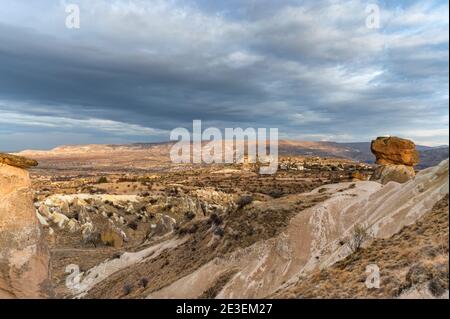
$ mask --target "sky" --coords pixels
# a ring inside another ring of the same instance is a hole
[[[0,0],[0,150],[45,149],[68,144],[153,142],[169,140],[171,130],[180,127],[192,128],[192,120],[202,120],[203,127],[279,128],[279,138],[342,142],[369,141],[379,135],[395,135],[412,139],[418,144],[434,146],[448,144],[449,108],[449,21],[447,1],[436,1],[232,0],[222,1],[200,0],[40,0]],[[80,10],[80,28],[66,28],[66,7],[76,3]],[[369,4],[376,4],[379,11],[379,25],[370,24],[374,11],[367,11]]]

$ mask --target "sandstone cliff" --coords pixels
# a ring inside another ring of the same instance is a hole
[[[45,298],[51,295],[48,266],[49,262],[49,254],[42,237],[42,232],[33,206],[31,190],[31,184],[28,172],[24,168],[36,165],[35,162],[9,155],[0,154],[0,284],[0,298]]]

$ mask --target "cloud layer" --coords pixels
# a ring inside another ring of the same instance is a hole
[[[81,29],[65,28],[65,1],[0,1],[0,149],[13,150],[33,147],[46,148],[69,143],[103,143],[168,140],[170,129],[181,126],[190,128],[193,119],[202,119],[204,126],[231,127],[278,127],[281,137],[319,140],[366,141],[378,135],[398,135],[412,138],[417,142],[431,145],[448,144],[448,3],[444,1],[389,1],[389,5],[380,2],[381,25],[376,29],[366,27],[366,1],[272,1],[235,0],[223,2],[183,0],[121,1],[117,0],[69,1],[79,4],[81,12]]]

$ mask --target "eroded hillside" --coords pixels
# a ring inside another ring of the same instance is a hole
[[[387,239],[375,239],[370,244],[340,261],[328,269],[318,270],[306,277],[300,279],[295,283],[276,292],[270,297],[277,298],[417,298],[448,297],[449,266],[448,262],[449,222],[449,198],[447,194],[433,206],[432,210],[427,213],[413,224],[405,226],[397,233]],[[366,271],[368,265],[376,265],[380,270],[380,289],[368,289],[365,283],[368,275]]]
[[[317,167],[314,174],[325,174],[314,183],[307,175],[311,172],[286,168],[270,178],[259,177],[245,167],[229,169],[211,168],[206,175],[205,169],[167,175],[159,175],[147,180],[127,180],[120,190],[128,194],[116,195],[98,190],[110,188],[106,181],[94,184],[97,191],[90,194],[79,192],[63,195],[38,195],[35,202],[51,244],[53,280],[57,293],[62,297],[105,298],[229,298],[282,296],[287,297],[298,296],[289,292],[306,278],[315,278],[318,269],[325,269],[353,254],[344,242],[356,224],[363,224],[375,238],[371,245],[379,245],[378,241],[388,240],[396,241],[395,236],[403,227],[414,224],[433,209],[434,204],[448,193],[448,160],[438,166],[419,172],[415,178],[404,184],[393,182],[383,185],[374,181],[361,181],[355,178],[345,165],[343,171]],[[271,195],[266,194],[264,184],[273,186],[286,181],[291,185],[290,191]],[[220,188],[220,179],[244,180],[256,186],[247,185],[233,189]],[[67,182],[53,182],[54,188]],[[347,296],[343,289],[341,297]]]
[[[273,175],[260,175],[257,164],[171,165],[155,155],[153,167],[141,153],[162,145],[137,146],[129,154],[126,146],[110,147],[105,154],[103,146],[69,147],[55,150],[52,159],[55,166],[31,170],[32,186],[34,206],[41,236],[50,250],[51,285],[57,297],[64,298],[249,298],[406,297],[415,295],[437,297],[448,291],[448,247],[442,243],[448,236],[448,159],[436,166],[417,172],[414,167],[418,160],[415,144],[406,140],[391,137],[374,140],[372,147],[378,165],[370,165],[346,159],[288,155],[280,157],[278,171]],[[364,282],[365,268],[370,261],[381,269],[381,288],[368,290]],[[148,166],[136,167],[136,160],[140,160]],[[83,164],[79,167],[73,160],[78,157]],[[336,284],[343,287],[333,289],[329,286]],[[357,230],[362,237],[355,241]],[[102,154],[100,159],[92,155]]]

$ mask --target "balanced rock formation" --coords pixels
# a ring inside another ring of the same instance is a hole
[[[376,163],[380,165],[373,174],[371,180],[375,180],[385,184],[392,181],[403,183],[411,179],[415,176],[414,165],[419,164],[419,154],[416,149],[414,142],[409,140],[396,137],[379,137],[371,142],[371,151],[376,157]]]
[[[34,161],[10,155],[0,154],[0,298],[46,298],[52,295],[49,278],[49,254],[43,238],[42,230],[33,205],[30,180],[28,172],[23,168],[37,165]]]
[[[392,164],[398,165],[413,166],[419,163],[419,154],[416,149],[414,142],[409,140],[396,137],[379,137],[371,142],[371,149],[372,153],[376,156],[376,163],[381,165]]]

